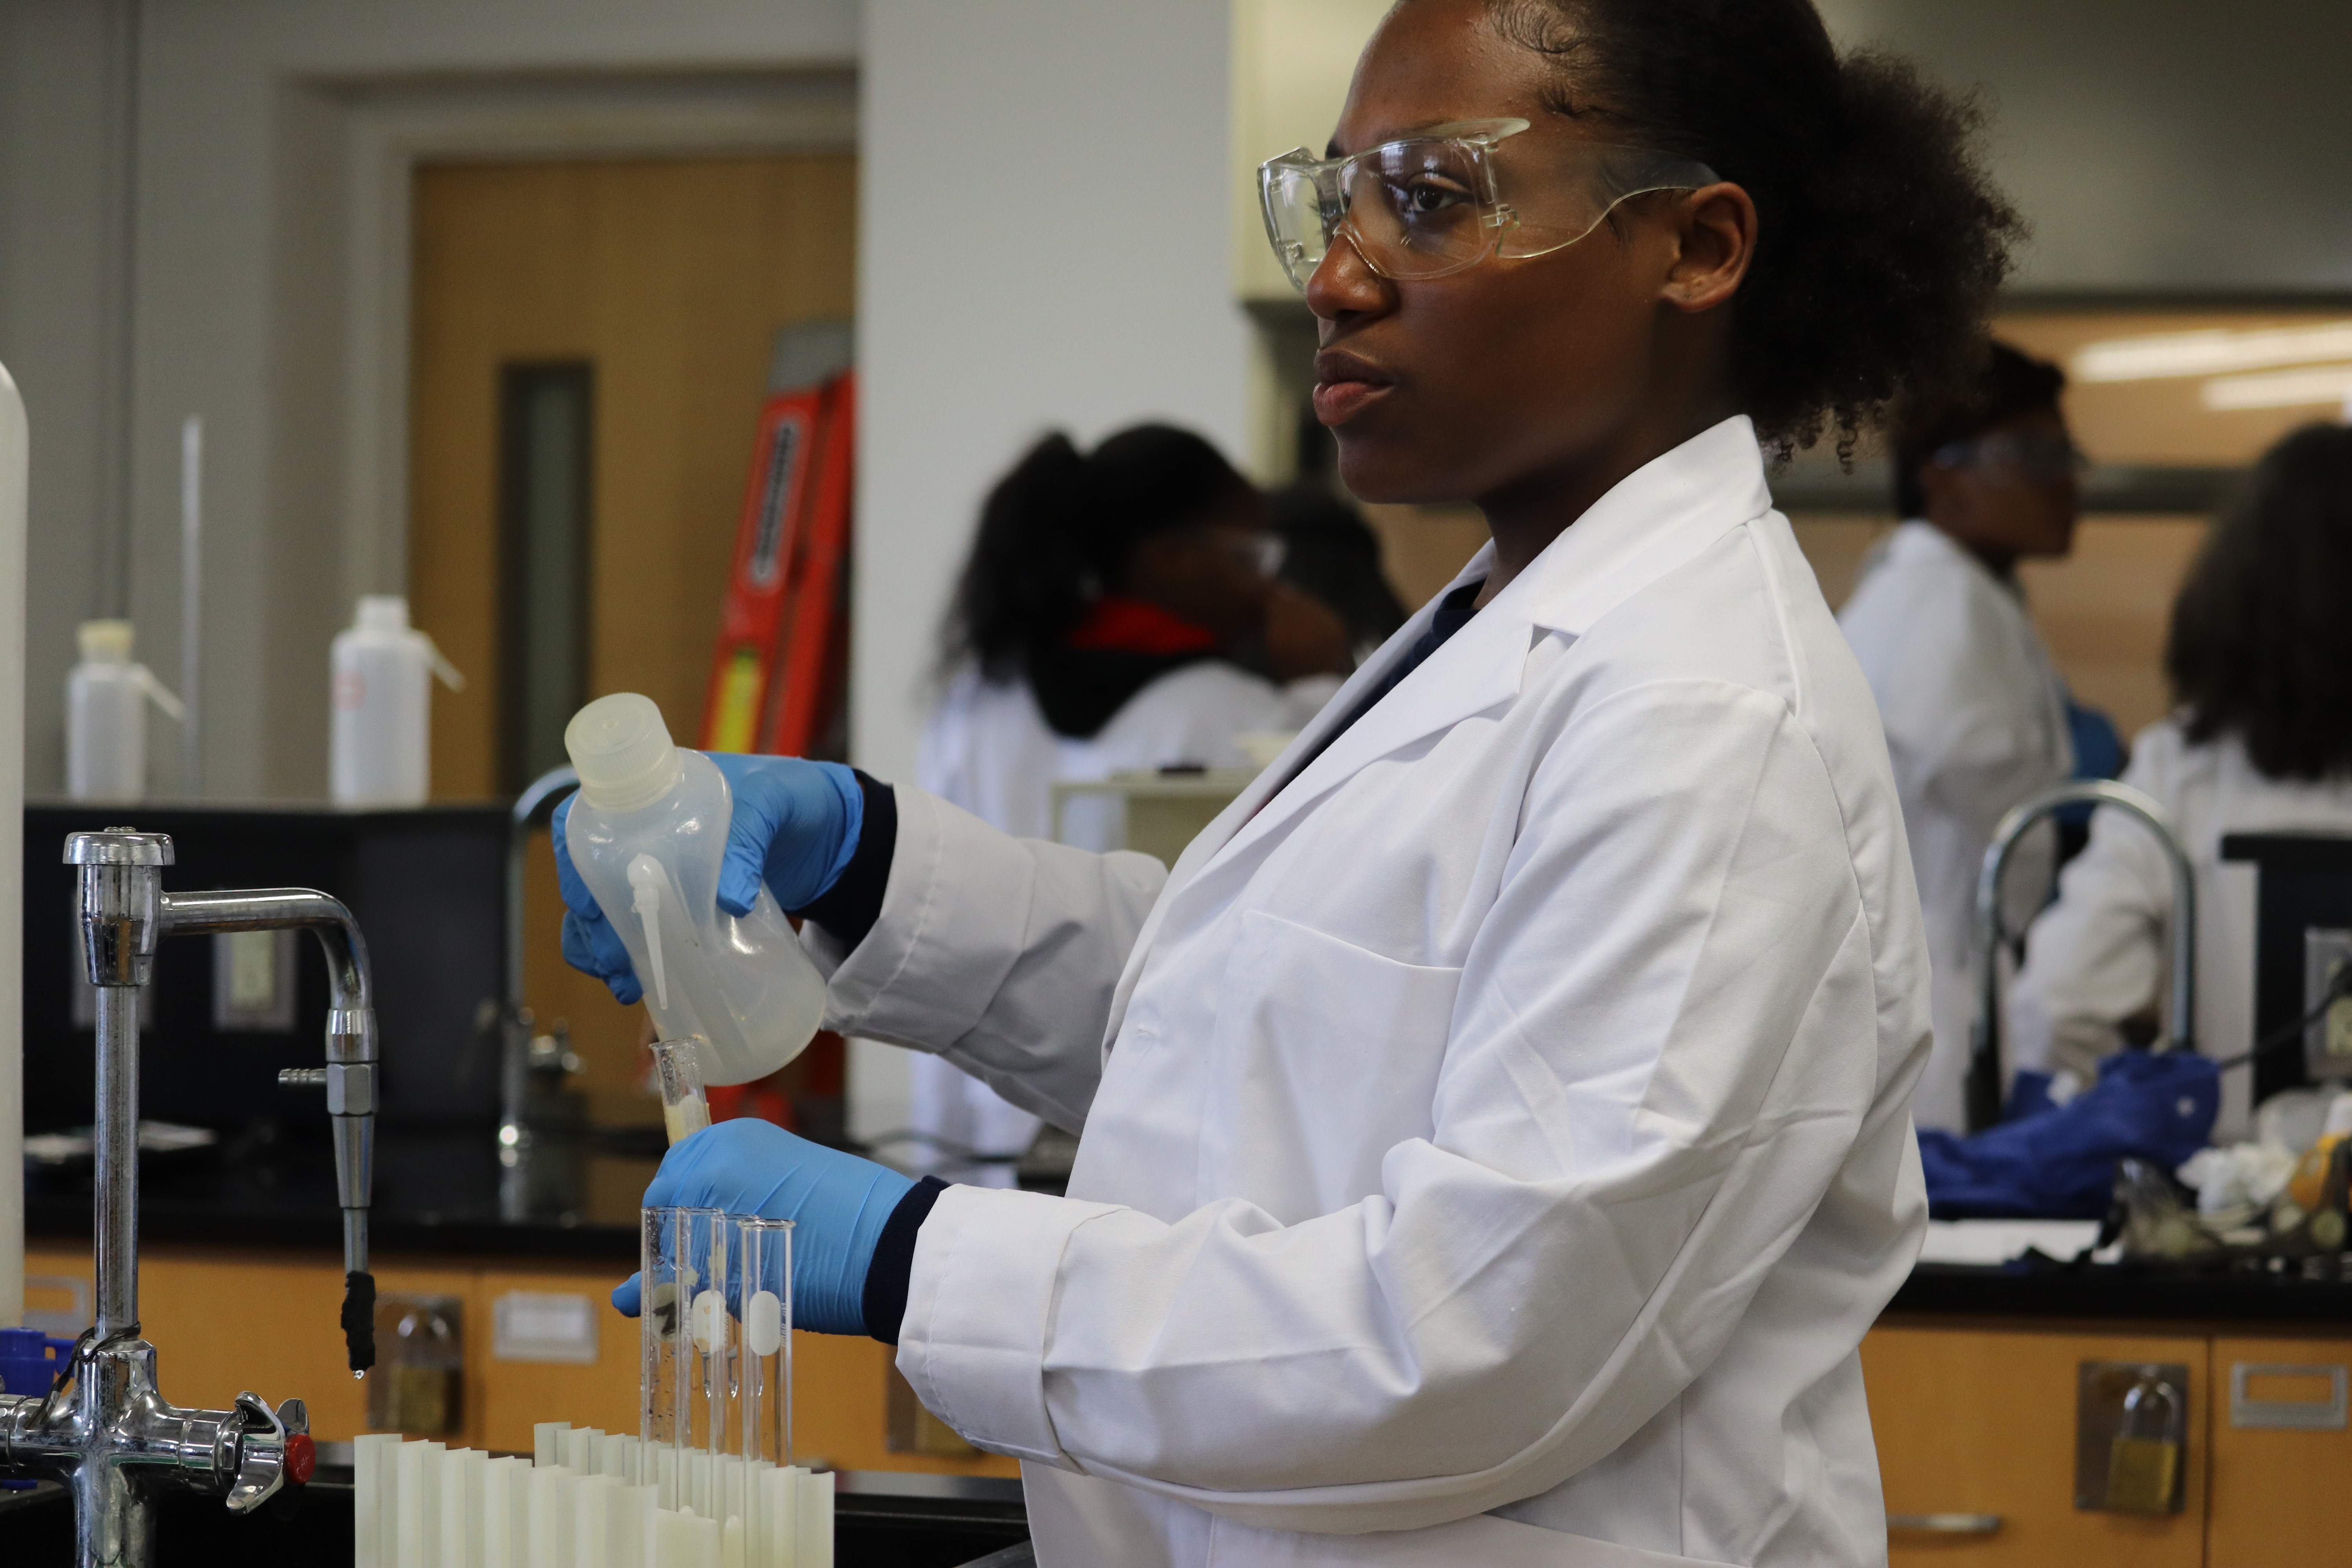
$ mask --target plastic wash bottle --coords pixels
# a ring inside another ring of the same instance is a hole
[[[395,595],[361,596],[353,626],[335,636],[331,647],[331,787],[335,805],[352,806],[412,806],[424,805],[429,793],[429,681],[436,677],[453,690],[463,689],[464,678],[443,658],[427,635],[410,627],[405,598]]]
[[[82,623],[77,632],[80,660],[68,673],[67,697],[67,792],[72,799],[127,803],[142,800],[146,783],[146,707],[151,701],[176,721],[184,718],[183,704],[142,665],[132,663],[133,627],[124,620],[94,620]]]
[[[600,699],[579,710],[566,728],[565,743],[581,782],[565,828],[569,853],[586,886],[621,936],[662,1037],[698,1039],[704,1079],[712,1085],[738,1085],[775,1071],[804,1048],[821,1022],[826,986],[769,889],[762,884],[751,912],[737,919],[716,905],[719,870],[731,816],[731,793],[719,768],[701,753],[674,745],[656,704],[640,694],[622,693]]]

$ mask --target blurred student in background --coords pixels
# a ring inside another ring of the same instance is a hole
[[[1380,541],[1356,507],[1325,483],[1308,480],[1279,489],[1269,497],[1272,529],[1283,544],[1280,577],[1339,614],[1356,658],[1359,663],[1405,623],[1408,613],[1384,574]]]
[[[2059,405],[2064,376],[2058,367],[1993,342],[1970,395],[1910,413],[1898,429],[1894,470],[1901,525],[1872,552],[1839,619],[1880,707],[1909,839],[1930,949],[1934,1053],[1912,1100],[1917,1125],[1964,1131],[1964,1084],[1975,992],[1971,947],[1975,883],[1992,828],[2010,807],[2072,776],[2111,776],[2121,760],[2111,725],[2083,710],[2078,715],[2029,616],[2015,573],[2021,560],[2067,555],[2079,513],[2078,456]],[[2015,889],[2045,889],[2051,860],[2025,854],[2010,880]]]
[[[1087,453],[1058,433],[1034,446],[990,493],[942,633],[944,692],[920,739],[916,783],[1013,836],[1053,839],[1052,785],[1138,768],[1247,766],[1236,735],[1299,730],[1353,668],[1349,630],[1337,613],[1273,574],[1281,549],[1262,495],[1203,437],[1167,425],[1142,425],[1108,437]],[[915,1056],[911,1120],[920,1134],[1000,1158],[969,1169],[950,1159],[938,1168],[961,1181],[1011,1185],[1010,1156],[1026,1147],[1040,1123],[941,1058]]]
[[[2125,781],[2161,802],[2181,830],[2197,872],[2197,1042],[2205,1054],[2229,1059],[2252,1047],[2254,892],[2252,868],[2219,865],[2219,842],[2225,833],[2294,830],[2352,832],[2352,631],[2342,606],[2352,600],[2352,428],[2315,425],[2292,434],[2269,451],[2216,523],[2176,602],[2165,657],[2177,710],[2135,737]],[[2088,847],[2062,874],[2059,900],[2032,925],[2025,963],[2007,1003],[2016,1065],[2068,1076],[2056,1091],[2095,1080],[2098,1058],[2170,1026],[2155,1015],[2165,980],[2171,879],[2161,852],[2139,826],[2105,810],[2094,816]],[[2225,1073],[2218,1140],[2245,1136],[2252,1071]]]

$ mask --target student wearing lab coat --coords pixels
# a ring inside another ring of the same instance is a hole
[[[2074,771],[2066,692],[2028,612],[2015,575],[2020,560],[2068,553],[2079,510],[2074,452],[2058,402],[2064,377],[2057,367],[1995,342],[1975,381],[1960,397],[1911,411],[1896,442],[1897,505],[1907,520],[1872,552],[1839,619],[1877,701],[1894,768],[1926,922],[1932,971],[1934,1053],[1912,1103],[1919,1125],[1966,1131],[1964,1086],[1977,991],[1973,942],[1976,883],[1993,827],[2009,809]],[[2007,886],[2021,899],[2048,885],[2046,843],[2028,846]]]
[[[1085,454],[1059,433],[1042,439],[991,490],[942,634],[943,691],[919,739],[917,785],[1013,836],[1084,843],[1099,822],[1054,823],[1053,784],[1170,765],[1243,767],[1237,734],[1296,731],[1322,706],[1351,667],[1345,627],[1333,612],[1269,576],[1267,509],[1255,488],[1202,437],[1166,425],[1142,425],[1108,437]],[[917,1146],[917,1163],[982,1184],[1013,1185],[1010,1158],[1029,1146],[1040,1121],[943,1057],[921,1053],[910,1064],[910,1127],[933,1142]]]
[[[2165,659],[2178,708],[2136,737],[2125,781],[2161,802],[2183,834],[2195,869],[2198,899],[2196,1043],[2209,1056],[2235,1058],[2252,1046],[2254,868],[2219,862],[2224,834],[2308,830],[2352,834],[2352,673],[2342,607],[2352,596],[2352,429],[2315,425],[2291,435],[2268,452],[2216,523],[2176,601]],[[2155,1016],[2169,953],[2170,873],[2163,854],[2137,824],[2104,810],[2094,816],[2089,847],[2062,874],[2059,898],[2030,928],[2026,961],[2008,1000],[2009,1037],[2017,1065],[2065,1075],[2068,1088],[2095,1079],[2097,1060],[2165,1023]],[[2225,1074],[2218,1140],[2245,1137],[2252,1070],[2243,1067]]]
[[[835,1026],[949,1055],[1083,1138],[1067,1196],[921,1184],[773,1128],[726,1122],[672,1149],[647,1197],[794,1216],[796,1324],[886,1338],[926,1406],[982,1447],[1024,1459],[1028,1514],[1045,1566],[1878,1564],[1885,1526],[1856,1346],[1912,1264],[1926,1210],[1906,1102],[1927,1050],[1926,956],[1897,800],[1872,697],[1766,484],[1764,450],[1868,421],[1908,384],[1947,384],[1980,333],[2015,222],[1967,151],[1968,112],[1897,60],[1838,56],[1802,0],[1591,0],[1569,5],[1412,0],[1369,43],[1325,161],[1305,149],[1268,166],[1272,233],[1320,324],[1315,400],[1353,494],[1383,501],[1476,500],[1493,539],[1174,865],[1011,838],[929,795],[779,760],[739,794],[731,838],[786,908],[805,910]],[[575,887],[568,952],[615,979],[626,960]]]

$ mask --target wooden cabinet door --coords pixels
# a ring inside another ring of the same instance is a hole
[[[2352,1433],[2345,1422],[2346,1380],[2352,1375],[2352,1339],[2269,1340],[2219,1338],[2212,1342],[2211,1508],[2208,1563],[2210,1568],[2273,1568],[2277,1564],[2337,1563],[2352,1556]]]
[[[1874,1329],[1861,1352],[1889,1516],[1998,1515],[1999,1529],[1982,1535],[1891,1530],[1892,1565],[1992,1564],[2058,1568],[2195,1568],[2204,1561],[2207,1409],[2211,1394],[2206,1342],[2200,1338],[2110,1335],[1897,1326]],[[2145,1518],[2074,1508],[2075,1401],[2079,1363],[2088,1360],[2186,1363],[2190,1368],[2184,1510],[2168,1518]]]

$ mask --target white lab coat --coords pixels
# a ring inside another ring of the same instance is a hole
[[[1921,1126],[1965,1130],[1965,1079],[1978,989],[1974,960],[1975,887],[1993,827],[2011,806],[2071,775],[2074,762],[2062,682],[2016,589],[1998,580],[1976,557],[1926,521],[1906,521],[1874,551],[1838,619],[1876,699],[1886,735],[1922,903],[1932,971],[1933,1058],[1914,1098],[1913,1113]],[[2005,884],[2013,921],[2020,924],[2046,896],[2050,858],[2045,839],[2022,847]]]
[[[2117,1024],[2156,1004],[2161,1016],[2168,1002],[2171,879],[2168,860],[2137,821],[2104,809],[2094,816],[2089,844],[2061,875],[2059,899],[2036,920],[2029,933],[2026,962],[2009,996],[2006,1012],[2012,1058],[2019,1065],[2070,1072],[2088,1083],[2099,1058],[2123,1047]],[[2316,830],[2352,834],[2352,784],[2275,780],[2258,773],[2235,737],[2191,745],[2175,722],[2165,720],[2139,732],[2124,780],[2165,805],[2183,835],[2195,869],[2198,899],[2196,1042],[2206,1055],[2227,1058],[2243,1053],[2253,1044],[2253,973],[2257,883],[2253,866],[2220,862],[2220,840],[2229,833]],[[2252,1072],[2242,1068],[2225,1074],[2217,1142],[2247,1137]]]
[[[1223,768],[1246,765],[1236,734],[1299,730],[1338,687],[1336,679],[1317,676],[1283,687],[1223,660],[1208,659],[1180,668],[1151,681],[1129,699],[1094,737],[1073,740],[1051,730],[1026,680],[990,680],[971,666],[954,675],[920,737],[916,774],[918,786],[1018,837],[1059,838],[1050,805],[1054,784],[1105,778],[1113,772],[1188,763]],[[947,1059],[920,1053],[909,1063],[909,1121],[915,1131],[991,1154],[1016,1153],[1028,1147],[1038,1129],[1037,1116],[1009,1102]],[[1009,1164],[963,1163],[934,1148],[920,1148],[916,1163],[965,1181],[1000,1186],[1013,1184]]]
[[[928,1406],[982,1447],[1024,1458],[1030,1517],[1045,1568],[1387,1564],[1634,1568],[1695,1561],[1814,1567],[1884,1563],[1884,1512],[1856,1346],[1915,1258],[1926,1208],[1906,1101],[1927,1050],[1925,951],[1894,787],[1873,702],[1784,519],[1771,510],[1753,429],[1743,416],[1715,426],[1621,482],[1391,694],[1285,785],[1291,768],[1428,626],[1424,607],[1175,865],[1012,839],[919,791],[900,791],[900,829],[880,921],[846,957],[817,931],[834,1026],[937,1047],[1083,1136],[1069,1196],[950,1187],[919,1231],[898,1363]]]

